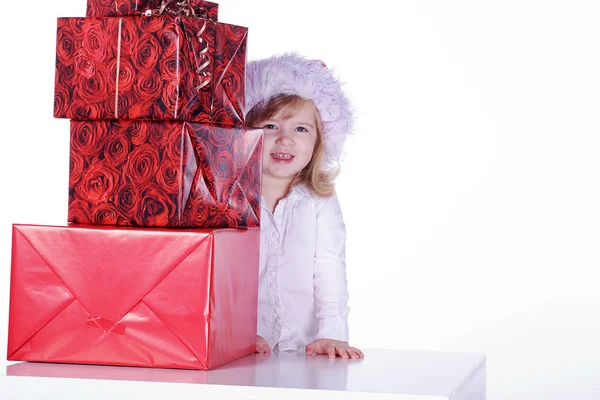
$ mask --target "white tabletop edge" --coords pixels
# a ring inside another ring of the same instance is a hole
[[[474,375],[478,373],[481,369],[487,365],[487,362],[486,355],[481,353],[470,353],[473,354],[479,355],[483,358],[482,359],[480,363],[476,365],[475,364],[469,373],[469,374],[465,376],[463,380],[456,386],[450,395],[451,398],[458,390],[459,390],[470,380],[472,379]]]
[[[364,399],[370,398],[410,400],[436,400],[449,399],[486,365],[486,355],[479,353],[433,352],[418,350],[397,350],[365,349],[367,364],[350,360],[332,360],[322,357],[308,359],[290,354],[284,354],[268,359],[266,364],[257,355],[251,356],[246,361],[240,360],[209,373],[190,370],[168,370],[128,367],[110,367],[68,364],[5,362],[6,368],[0,370],[0,393],[10,393],[4,386],[9,385],[14,394],[38,390],[38,394],[45,394],[34,387],[59,388],[63,386],[62,390],[80,390],[93,387],[107,397],[119,398],[119,388],[130,389],[135,388],[135,394],[146,390],[151,396],[156,388],[168,387],[167,396],[176,393],[178,398],[190,393],[214,396],[217,400],[224,399],[233,400],[272,399],[284,397],[303,398],[308,393],[314,398]],[[444,367],[424,380],[427,390],[411,384],[424,378],[418,372],[424,372],[427,377],[431,361],[439,360]],[[213,379],[206,382],[187,381],[191,373],[210,377],[235,376],[241,372],[251,375],[239,375],[240,379],[231,380]],[[302,381],[294,372],[291,386],[287,377],[291,371],[308,374]],[[408,384],[398,388],[396,376],[403,378]],[[355,368],[357,373],[348,378],[348,372],[338,367],[347,365],[351,374]],[[55,398],[78,398],[65,392]],[[327,375],[332,371],[343,371],[343,375]],[[150,374],[151,380],[132,374]],[[324,379],[326,383],[314,384],[314,379]],[[280,372],[279,380],[272,377],[272,372]],[[57,367],[61,372],[57,375],[45,375],[54,372]],[[304,386],[296,386],[299,382],[313,382]],[[387,371],[398,371],[399,375],[389,375]],[[78,392],[78,396],[87,396],[87,391]],[[161,380],[161,373],[166,373],[167,380]],[[12,365],[17,368],[8,373],[8,367]],[[387,378],[380,381],[381,371]],[[37,396],[32,393],[32,397],[22,397],[33,400]],[[339,383],[335,384],[335,379],[341,379]],[[177,380],[170,380],[173,375]]]
[[[366,392],[343,392],[332,390],[303,389],[264,387],[218,385],[202,385],[190,383],[173,383],[99,380],[76,378],[65,378],[0,376],[0,391],[3,395],[2,400],[31,400],[41,398],[67,400],[78,400],[82,398],[89,400],[116,400],[120,399],[129,400],[137,398],[169,398],[175,395],[178,400],[192,399],[196,400],[200,397],[218,400],[279,400],[283,398],[291,400],[304,400],[308,398],[316,400],[328,400],[332,399],[357,400],[379,399],[384,400],[448,400],[447,396],[382,393]]]

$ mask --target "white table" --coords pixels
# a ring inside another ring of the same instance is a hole
[[[97,399],[108,400],[141,398],[150,399],[209,399],[224,400],[295,399],[382,399],[423,400],[485,400],[486,382],[485,356],[481,354],[415,351],[366,350],[364,360],[330,359],[323,356],[307,357],[303,354],[281,352],[270,355],[252,355],[207,372],[199,371],[36,363],[5,363],[6,368],[0,368],[0,396],[1,400],[52,399]]]

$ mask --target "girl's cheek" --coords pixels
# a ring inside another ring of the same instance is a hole
[[[272,143],[272,140],[267,135],[263,135],[263,152],[266,153],[270,147]]]

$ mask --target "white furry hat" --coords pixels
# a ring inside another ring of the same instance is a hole
[[[322,61],[316,60],[309,60],[294,53],[290,53],[261,60],[248,62],[246,69],[246,114],[259,103],[265,104],[271,98],[280,94],[293,94],[314,102],[318,110],[324,127],[325,147],[325,156],[328,166],[340,160],[345,139],[351,133],[353,125],[352,107],[349,100],[343,92],[340,83]]]

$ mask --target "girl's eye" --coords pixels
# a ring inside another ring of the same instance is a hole
[[[295,129],[301,132],[308,132],[308,130],[306,128],[302,127],[298,127]]]
[[[267,124],[263,126],[263,129],[276,129],[276,126],[273,124]]]

